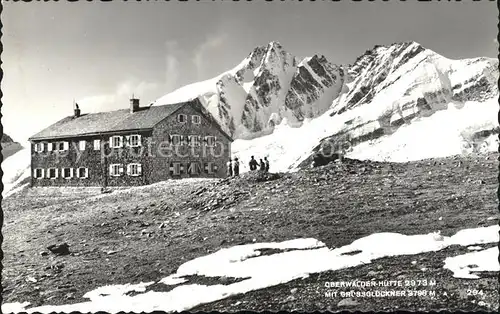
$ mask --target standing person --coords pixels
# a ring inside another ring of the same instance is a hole
[[[268,157],[264,157],[265,165],[265,171],[268,172],[269,172],[269,162],[267,158]]]
[[[260,160],[260,171],[264,172],[266,168],[264,161],[261,159]]]
[[[237,157],[236,159],[235,157],[234,162],[234,176],[239,176],[239,165],[240,163]]]
[[[229,162],[227,164],[228,177],[232,177],[233,176],[233,172],[232,159],[229,159]]]
[[[251,156],[251,159],[249,163],[250,169],[252,171],[257,169],[258,164],[256,160],[255,161],[254,156]]]

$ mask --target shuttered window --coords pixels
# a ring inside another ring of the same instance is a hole
[[[188,137],[188,142],[190,146],[196,147],[200,146],[200,136],[196,135],[192,135]]]
[[[77,170],[77,177],[82,179],[84,178],[88,178],[88,168],[83,167],[79,167]]]
[[[216,137],[214,136],[206,136],[204,140],[205,141],[207,146],[210,147],[216,146],[215,145],[216,141]]]
[[[69,179],[73,177],[73,168],[63,168],[62,171],[62,177],[66,179]]]
[[[122,164],[111,164],[109,167],[109,172],[111,176],[119,176],[123,175],[124,169]]]
[[[69,150],[69,142],[63,141],[65,142],[59,142],[55,143],[55,150],[61,151],[65,151]]]
[[[126,142],[127,146],[132,147],[137,147],[141,146],[141,136],[139,135],[129,135],[131,136],[126,136]]]
[[[110,147],[115,148],[119,148],[123,147],[123,137],[121,136],[112,136],[109,141],[110,145]]]
[[[36,143],[34,148],[35,152],[43,152],[44,148],[44,143]]]
[[[181,142],[181,136],[176,134],[172,135],[170,135],[170,143],[174,145],[179,145]]]
[[[42,179],[44,176],[44,169],[38,168],[36,169],[34,169],[34,178],[38,179]]]
[[[80,141],[79,142],[79,150],[84,151],[86,146],[86,141],[82,140]]]
[[[200,124],[201,122],[201,117],[198,115],[192,115],[192,123],[195,124]]]
[[[93,141],[93,149],[96,150],[100,150],[101,146],[101,141],[98,139],[97,139]]]
[[[127,164],[127,174],[130,176],[140,176],[142,173],[142,165],[137,163]]]
[[[49,168],[47,171],[47,178],[52,179],[56,179],[58,176],[58,169],[54,168]]]
[[[47,143],[47,151],[49,151],[49,152],[54,150],[55,148],[55,143],[49,142],[51,143]]]
[[[187,170],[188,174],[192,175],[196,175],[200,173],[199,169],[200,167],[199,163],[195,162],[191,162]]]
[[[204,164],[204,172],[208,174],[213,174],[214,172],[214,166],[212,162],[208,162]]]
[[[185,123],[187,119],[187,116],[184,114],[178,114],[177,117],[178,122],[181,123]]]
[[[170,163],[170,165],[169,170],[171,175],[175,176],[179,176],[181,173],[181,164],[178,162],[173,162],[175,163]]]

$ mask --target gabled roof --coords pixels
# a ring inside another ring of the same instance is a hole
[[[100,134],[113,133],[128,131],[151,130],[155,125],[171,115],[182,107],[188,104],[207,115],[219,130],[227,137],[232,140],[230,136],[221,129],[219,125],[215,120],[203,107],[197,98],[188,102],[157,106],[141,107],[138,111],[131,113],[129,109],[125,109],[107,112],[83,114],[78,117],[70,116],[64,118],[29,138],[29,140],[41,140],[67,138],[96,135]]]
[[[179,103],[169,105],[144,107],[133,113],[131,113],[129,109],[125,109],[107,112],[83,114],[79,117],[69,116],[57,122],[29,138],[32,140],[37,140],[74,137],[81,136],[132,130],[145,130],[153,128],[157,124],[188,103]]]

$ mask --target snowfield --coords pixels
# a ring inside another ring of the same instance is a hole
[[[393,133],[371,141],[364,142],[353,147],[345,155],[350,158],[365,160],[397,162],[401,162],[471,153],[474,142],[471,136],[476,132],[484,130],[491,130],[498,127],[497,115],[498,111],[498,104],[496,98],[492,98],[485,102],[468,102],[459,106],[452,103],[448,104],[446,109],[438,111],[428,117],[415,119],[400,127]],[[343,129],[346,123],[357,118],[377,118],[385,112],[388,108],[374,106],[370,108],[359,107],[336,116],[330,117],[331,110],[319,117],[305,122],[301,127],[294,127],[287,125],[285,121],[276,127],[272,134],[251,140],[234,140],[232,147],[232,154],[244,162],[242,171],[248,171],[247,162],[253,154],[257,158],[269,157],[272,172],[281,172],[294,171],[299,163],[309,156],[313,148],[319,144],[320,140]],[[496,151],[498,147],[497,135],[495,133],[479,144],[479,152],[489,152]],[[373,125],[367,125],[366,128],[373,128]]]
[[[60,312],[92,312],[103,311],[114,313],[122,311],[147,312],[160,310],[168,312],[188,310],[198,305],[223,299],[233,295],[282,284],[298,278],[308,278],[309,274],[341,269],[369,263],[378,258],[402,255],[410,255],[441,250],[452,245],[469,246],[475,244],[493,243],[499,241],[499,225],[461,230],[451,237],[442,236],[437,232],[411,236],[395,233],[377,233],[357,240],[348,245],[334,249],[327,248],[322,242],[311,238],[291,240],[279,243],[258,243],[243,245],[222,249],[214,253],[191,260],[181,265],[176,273],[159,281],[165,285],[182,284],[167,292],[144,291],[154,282],[125,285],[116,285],[101,287],[84,294],[90,301],[81,303],[56,306],[49,305],[32,308],[26,308],[30,304],[15,302],[2,305],[3,312],[23,311],[47,313],[55,311]],[[492,248],[446,258],[444,267],[451,270],[455,277],[474,279],[480,276],[469,272],[499,271],[497,260],[498,248]],[[244,280],[228,285],[219,284],[207,285],[191,284],[182,277],[194,275],[212,277],[236,277]],[[262,255],[260,250],[269,248],[284,251],[269,255]],[[131,291],[140,292],[132,297],[126,294]]]
[[[2,181],[4,185],[2,196],[5,198],[14,193],[17,189],[21,188],[21,182],[32,175],[31,174],[30,162],[31,164],[30,144],[24,144],[23,146],[28,148],[24,148],[8,158],[3,161],[1,166],[3,173]]]
[[[492,98],[485,102],[466,102],[461,108],[454,104],[448,104],[447,109],[438,111],[429,117],[416,119],[407,124],[400,127],[395,133],[375,140],[362,143],[354,147],[347,157],[366,160],[401,162],[411,161],[429,158],[447,157],[452,155],[467,154],[473,152],[474,141],[472,137],[475,132],[486,130],[492,130],[499,127],[497,118],[498,106],[496,98]],[[490,135],[486,140],[479,144],[479,152],[492,152],[498,150],[498,135]]]

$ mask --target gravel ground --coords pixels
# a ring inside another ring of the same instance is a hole
[[[317,238],[331,248],[339,247],[376,232],[397,232],[410,235],[439,231],[448,237],[459,230],[498,223],[497,190],[498,163],[496,154],[427,160],[399,164],[366,162],[351,160],[286,174],[244,174],[238,178],[219,180],[200,179],[174,180],[140,188],[122,189],[103,194],[97,189],[74,190],[68,189],[31,189],[3,200],[4,221],[3,230],[3,302],[29,301],[33,305],[75,303],[85,301],[83,293],[104,285],[157,281],[174,272],[182,263],[225,247],[256,242],[280,241],[305,237]],[[466,253],[467,248],[450,247],[442,251],[409,256],[390,257],[377,260],[371,264],[313,275],[307,278],[229,298],[192,309],[205,311],[270,310],[340,310],[348,308],[360,310],[429,310],[450,309],[494,311],[498,306],[498,273],[485,273],[480,280],[455,279],[450,271],[443,269],[444,257]],[[436,280],[436,297],[390,298],[359,298],[325,297],[325,282],[372,277],[384,280],[399,278],[432,278]],[[71,254],[56,256],[47,250],[48,245],[66,242]],[[195,278],[200,283],[220,282],[219,278]],[[411,264],[414,259],[426,265],[425,273]],[[484,291],[481,296],[467,296],[467,289]],[[238,278],[226,278],[227,283],[236,282]],[[160,292],[159,284],[148,288]]]

